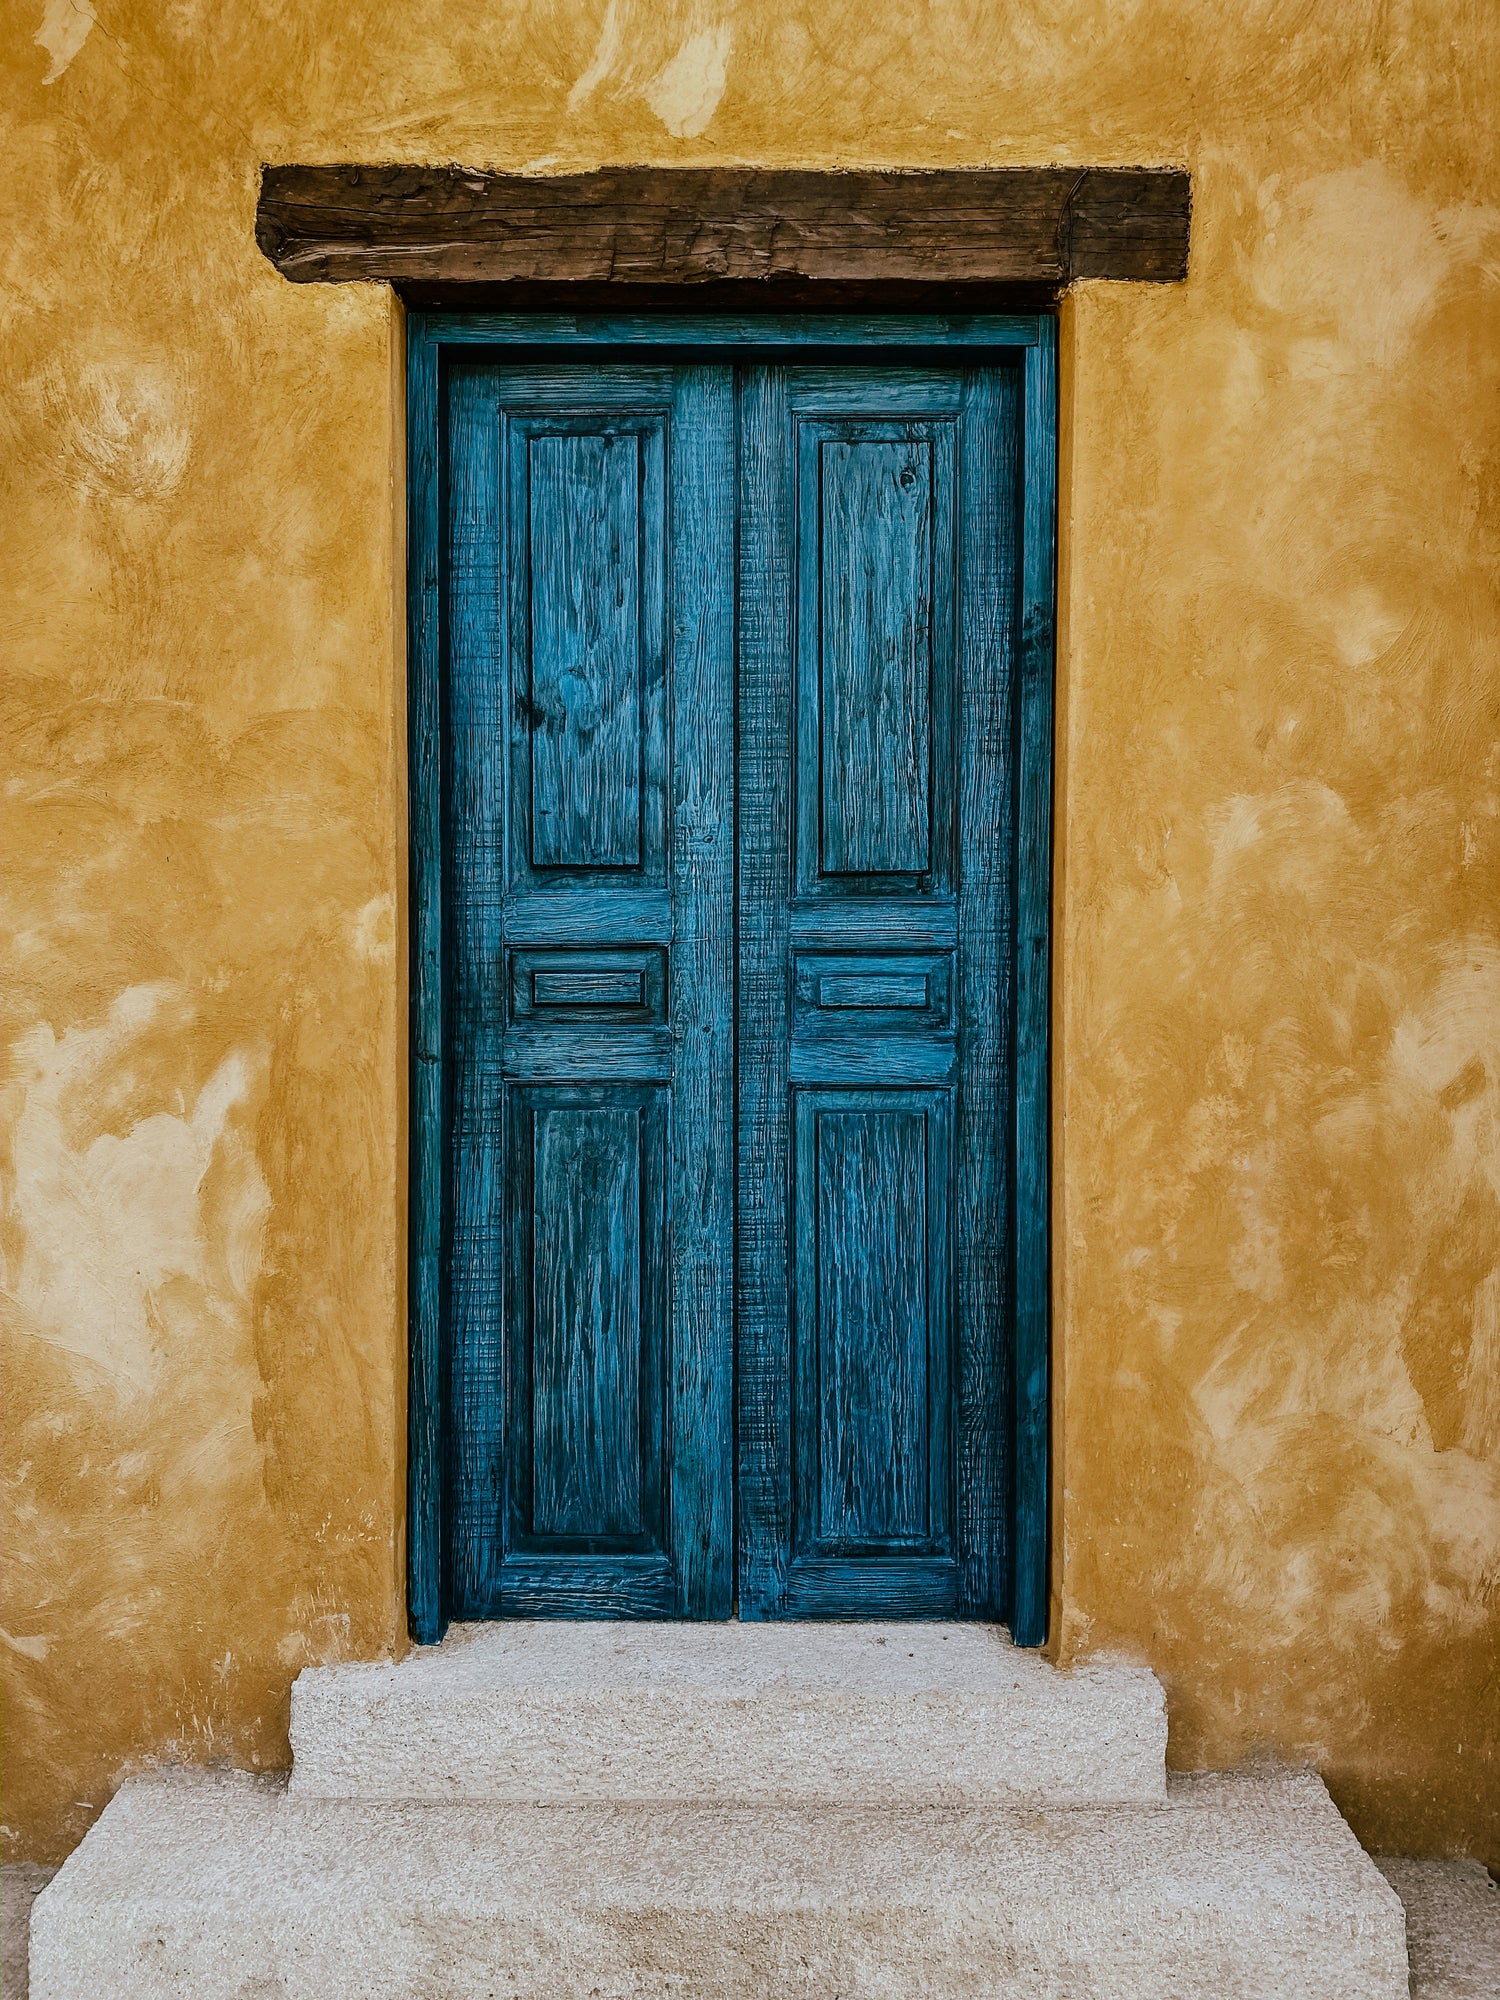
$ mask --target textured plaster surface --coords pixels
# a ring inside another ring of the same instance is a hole
[[[562,1803],[575,1801],[983,1805],[1159,1802],[1164,1797],[1166,1722],[1161,1687],[1146,1669],[1099,1660],[1063,1672],[984,1625],[516,1623],[455,1628],[441,1646],[416,1650],[401,1663],[305,1668],[292,1691],[292,1796]]]
[[[31,1963],[33,2000],[89,2000],[106,1984],[113,2000],[235,2000],[264,1991],[295,2000],[393,2000],[570,1994],[763,1996],[1037,1996],[1037,2000],[1173,2000],[1405,2000],[1407,1984],[1402,1907],[1311,1775],[1270,1773],[1174,1780],[1169,1804],[1053,1812],[818,1811],[293,1804],[275,1779],[193,1774],[133,1781],[34,1906]]]
[[[1057,1646],[1128,1649],[1165,1679],[1178,1765],[1224,1764],[1260,1748],[1313,1759],[1372,1844],[1499,1856],[1495,1577],[1500,1558],[1500,611],[1500,19],[1486,0],[1064,0],[999,7],[958,0],[481,0],[472,5],[17,0],[4,44],[0,432],[3,441],[5,1094],[5,1661],[9,1685],[8,1852],[56,1859],[81,1835],[124,1770],[162,1756],[284,1763],[289,1682],[310,1661],[378,1656],[401,1643],[403,988],[398,313],[380,289],[288,287],[252,245],[262,160],[405,159],[545,170],[607,161],[817,163],[1185,162],[1195,174],[1194,265],[1181,288],[1085,287],[1065,308],[1056,998]]]

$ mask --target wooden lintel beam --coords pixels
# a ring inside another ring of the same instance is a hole
[[[1176,281],[1187,273],[1191,177],[1181,168],[1048,167],[896,172],[622,168],[548,177],[414,166],[282,165],[264,168],[255,231],[264,254],[293,282],[385,280],[411,286],[517,285],[702,286],[962,287],[1010,285],[1061,289],[1076,278]]]

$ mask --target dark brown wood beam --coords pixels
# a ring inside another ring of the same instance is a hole
[[[549,177],[405,166],[281,166],[264,168],[255,233],[265,255],[293,282],[388,280],[408,289],[484,286],[608,286],[611,292],[662,287],[765,292],[776,300],[886,291],[910,299],[931,288],[1027,287],[1055,294],[1076,278],[1176,281],[1187,273],[1191,178],[1181,169],[1048,167],[904,172],[625,168]]]

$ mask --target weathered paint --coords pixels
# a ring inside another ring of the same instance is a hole
[[[1056,330],[1049,321],[1008,368],[745,368],[740,393],[738,1147],[736,1389],[740,1616],[1005,1616],[1028,1645],[1044,1636],[1044,1551],[1045,1468],[1022,1465],[1029,1403],[1008,1393],[1025,1315],[1024,1258],[1002,1256],[1007,1213],[1023,1240],[1044,1234],[1045,1174],[1023,1171],[1029,1120],[1006,1116],[1025,1092],[1017,964],[1031,909],[1012,875],[1022,792],[1049,772],[1050,744],[1018,723],[1025,699],[1016,610],[1034,536],[1018,528],[1053,491],[1055,433],[1021,417]],[[824,1011],[819,963],[918,978],[926,1022],[890,1010]],[[927,956],[943,1002],[927,1010]],[[1021,467],[1046,449],[1049,462],[1028,480]],[[923,699],[910,698],[919,643]]]
[[[15,1853],[57,1856],[80,1835],[123,1766],[154,1756],[284,1759],[286,1685],[300,1663],[400,1644],[404,979],[399,314],[380,289],[288,287],[253,248],[255,179],[262,159],[434,159],[523,168],[615,161],[909,164],[1186,161],[1196,174],[1194,270],[1182,288],[1084,287],[1065,309],[1056,1024],[1060,1649],[1123,1644],[1167,1677],[1178,1763],[1222,1763],[1260,1749],[1316,1757],[1368,1840],[1499,1854],[1495,1596],[1500,1524],[1500,768],[1496,734],[1500,477],[1500,20],[1476,0],[1274,0],[871,7],[848,0],[481,0],[473,8],[81,4],[34,0],[7,42],[1,374],[5,442],[7,1106],[14,1169],[6,1207],[7,1820]]]
[[[732,1115],[734,401],[729,371],[715,367],[559,366],[501,371],[478,350],[449,377],[443,530],[413,509],[413,559],[426,564],[439,532],[448,550],[443,640],[419,627],[413,658],[416,729],[427,706],[418,686],[442,677],[448,771],[441,840],[446,891],[419,921],[443,926],[443,1112],[421,1121],[420,1150],[446,1164],[422,1179],[412,1210],[440,1208],[452,1177],[446,1272],[418,1332],[449,1358],[441,1453],[418,1451],[412,1491],[444,1516],[444,1558],[414,1542],[413,1625],[431,1639],[451,1615],[725,1617],[732,1604],[732,1153],[715,1139]],[[655,1023],[552,1007],[508,1015],[498,971],[509,953],[522,980],[541,943],[589,964],[591,947],[650,945],[661,999]]]

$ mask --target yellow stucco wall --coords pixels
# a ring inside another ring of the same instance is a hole
[[[1179,1764],[1223,1764],[1262,1750],[1316,1759],[1368,1841],[1500,1856],[1500,609],[1500,16],[1483,0],[603,0],[328,5],[328,0],[22,0],[8,13],[0,229],[6,1121],[4,1819],[12,1853],[55,1858],[81,1835],[127,1765],[156,1756],[284,1762],[287,1684],[304,1661],[374,1654],[400,1643],[404,1018],[399,313],[379,288],[290,288],[254,250],[252,214],[262,160],[427,159],[541,169],[615,161],[852,164],[1186,162],[1196,181],[1193,275],[1179,288],[1085,286],[1065,307],[1057,1001],[1058,1627],[1062,1651],[1124,1645],[1163,1673]]]

